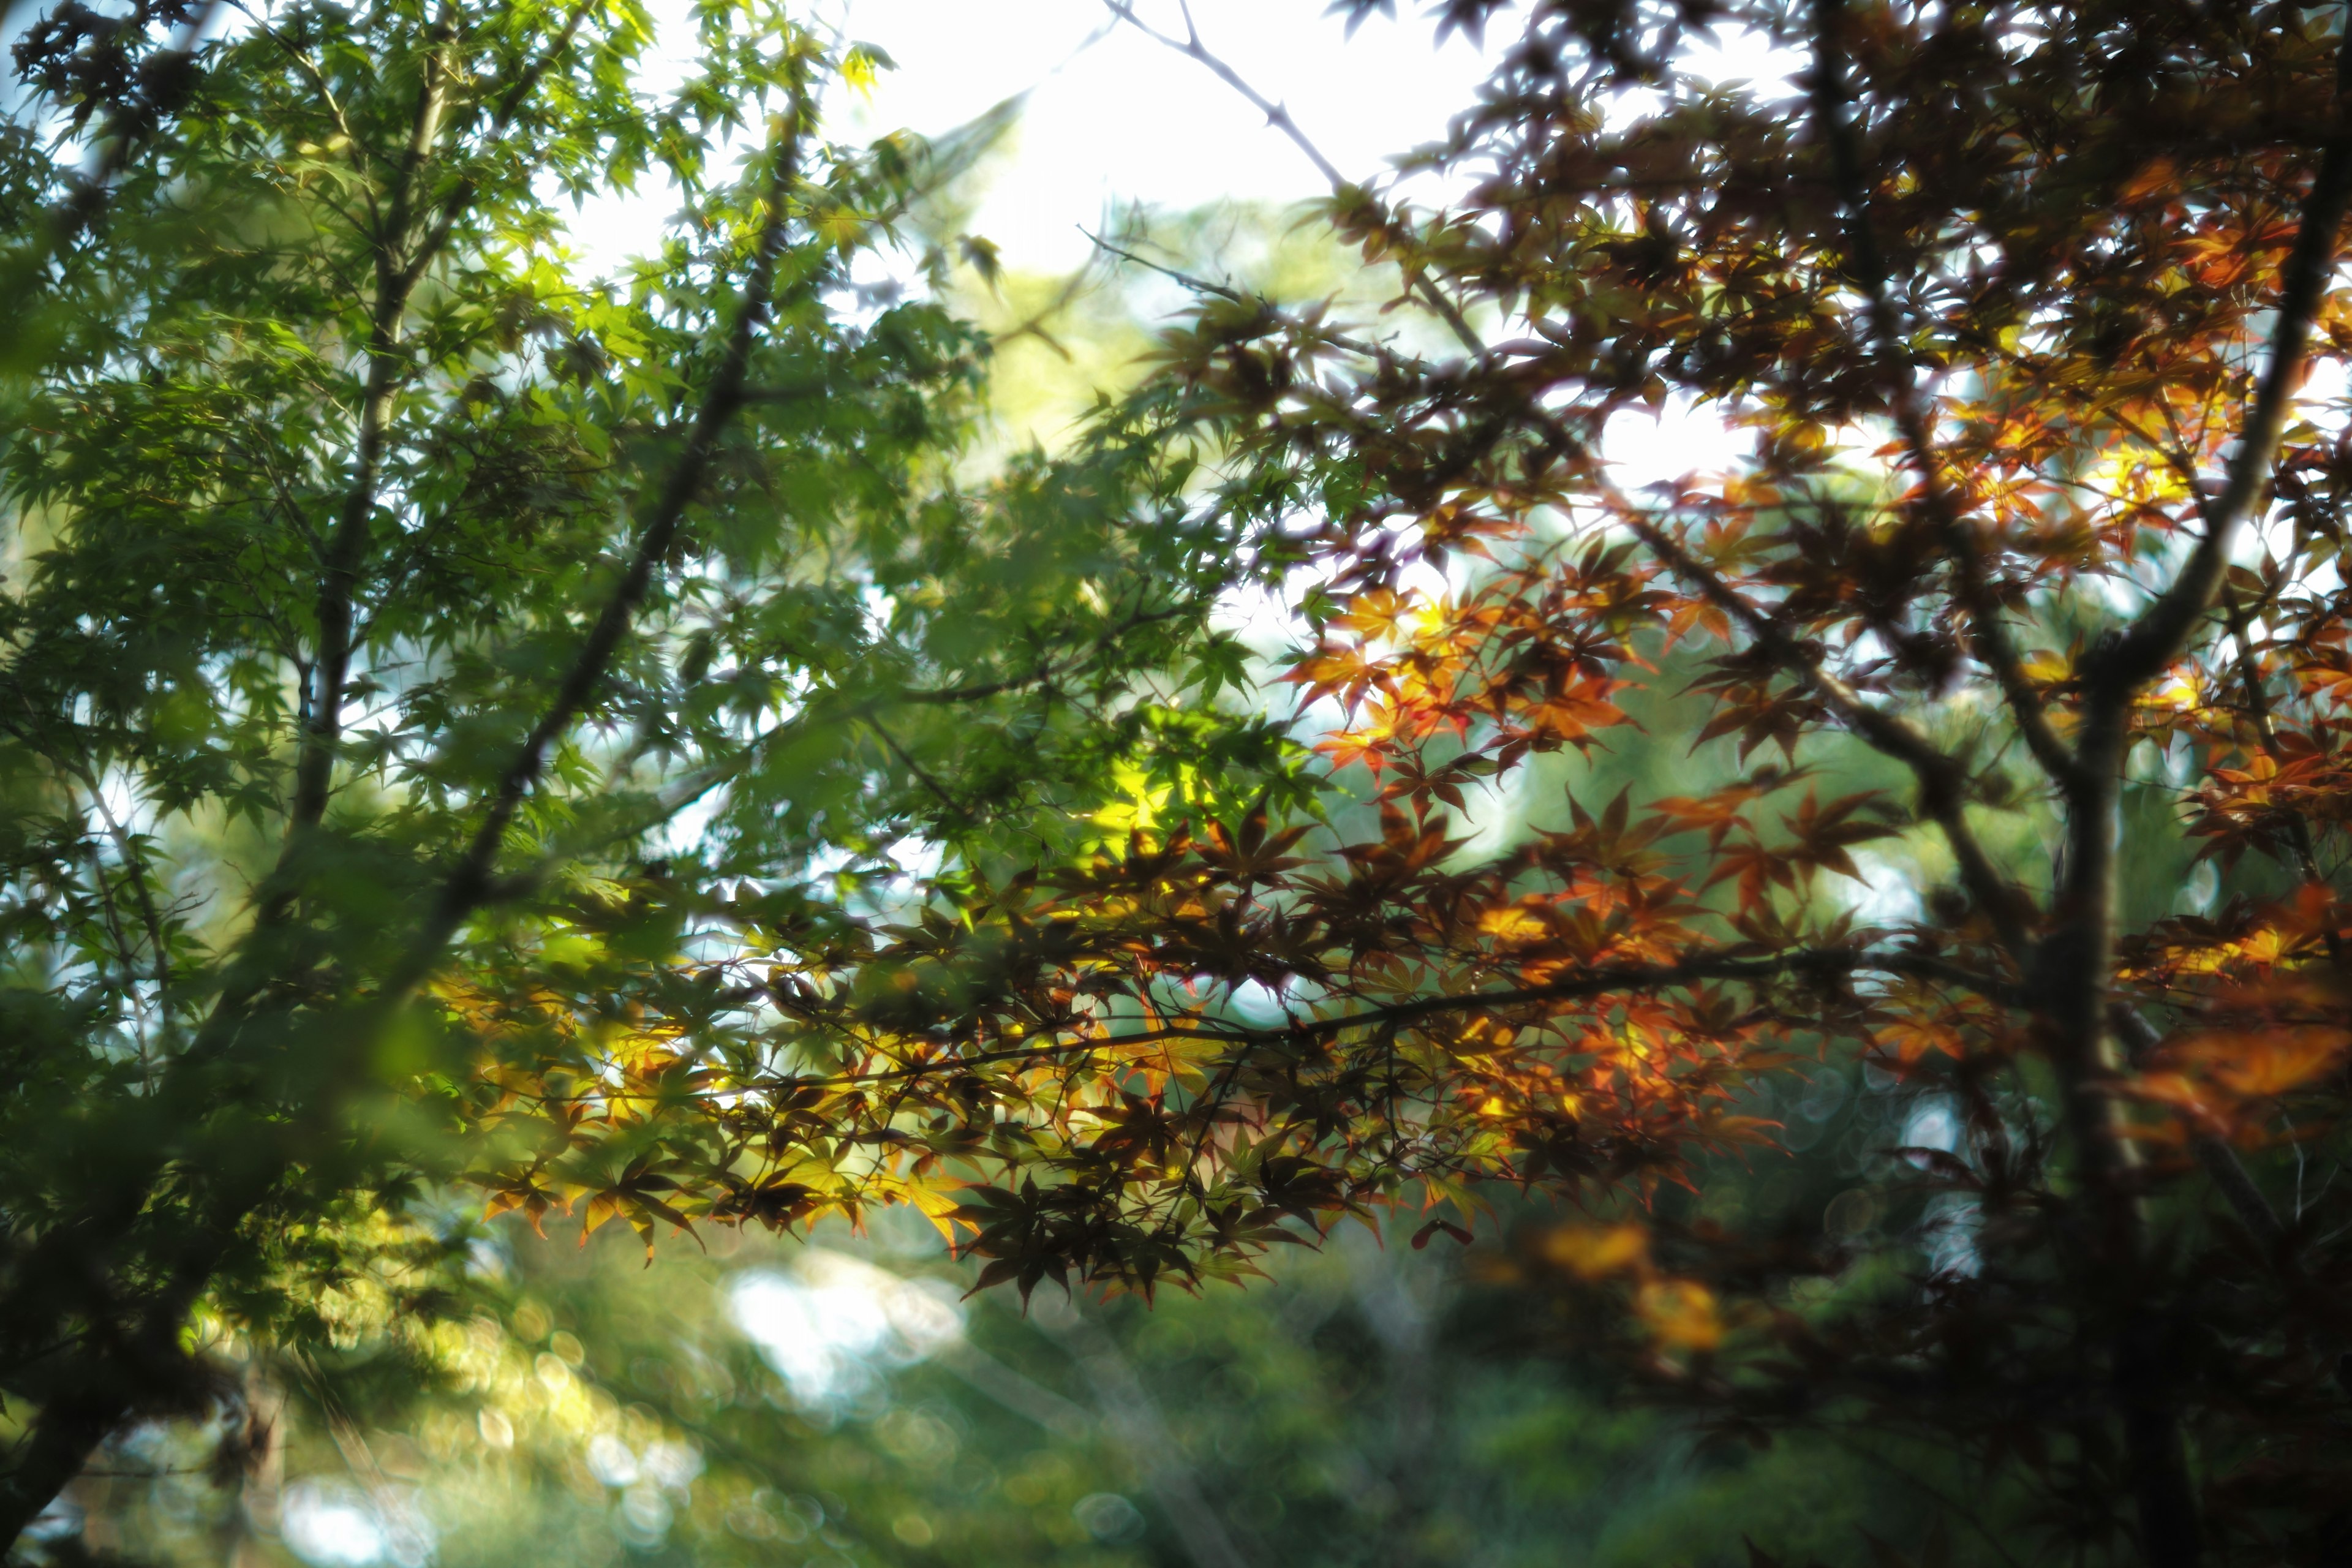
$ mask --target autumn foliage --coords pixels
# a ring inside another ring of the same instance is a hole
[[[782,129],[708,265],[749,290],[682,303],[698,382],[663,387],[652,353],[575,366],[545,405],[597,430],[600,376],[645,401],[669,444],[593,482],[642,497],[631,577],[568,567],[610,592],[612,627],[540,605],[549,645],[594,649],[508,772],[441,796],[439,708],[369,755],[310,715],[279,715],[308,771],[252,775],[300,807],[243,959],[165,994],[198,1039],[364,1039],[374,1078],[283,1089],[271,1125],[319,1129],[238,1187],[191,1141],[141,1171],[132,1205],[220,1187],[216,1230],[251,1236],[364,1107],[431,1122],[438,1152],[353,1155],[339,1194],[430,1173],[508,1211],[664,1233],[920,1207],[992,1285],[1152,1289],[1251,1274],[1269,1248],[1402,1209],[1416,1244],[1468,1238],[1502,1192],[1555,1202],[1492,1266],[1717,1433],[1759,1442],[1792,1425],[1905,1433],[1949,1449],[2051,1549],[2169,1564],[2338,1561],[2351,1539],[2345,1195],[2328,1189],[2347,1133],[2352,600],[2342,569],[2352,473],[2337,242],[2352,179],[2340,10],[2300,5],[1450,3],[1445,27],[1511,29],[1481,99],[1405,166],[1454,193],[1444,208],[1343,184],[1325,216],[1395,297],[1369,322],[1203,282],[1143,390],[1105,414],[1083,470],[948,495],[902,433],[960,385],[961,346],[929,316],[890,338],[818,320],[821,282],[908,175],[892,155],[815,157]],[[1717,1200],[1783,1154],[1765,1087],[1859,1072],[1948,1111],[1948,1137],[1883,1152],[1885,1226],[1838,1229],[1815,1210],[1727,1224]],[[103,1237],[122,1293],[54,1302],[13,1275],[17,1331],[117,1321],[171,1332],[209,1278],[121,1215],[55,1198],[16,1223],[28,1258]],[[734,790],[710,858],[659,855],[643,827],[580,850],[602,740],[634,723],[633,790]],[[1240,670],[1212,605],[1236,583],[1276,589],[1300,616],[1284,681],[1312,768],[1218,699]],[[1056,578],[977,640],[944,608],[1036,550],[1023,521],[1067,512],[1139,588],[1114,604]],[[808,587],[766,533],[772,496],[855,495],[862,575],[797,619],[760,619]],[[1636,490],[1612,478],[1609,431],[1660,412],[1743,432],[1737,462]],[[392,916],[326,901],[330,830],[401,867]],[[338,827],[320,791],[355,776],[394,778],[443,812]],[[1727,35],[1778,51],[1787,80],[1713,81],[1700,46]],[[807,370],[903,400],[793,423]],[[533,681],[501,667],[467,721],[510,743]],[[475,407],[459,371],[501,339],[481,324],[440,363],[434,408]],[[908,876],[824,871],[906,836],[938,854]],[[646,282],[628,320],[566,319],[576,345],[668,318]],[[908,608],[885,637],[849,630],[877,584]],[[815,49],[762,80],[798,114]],[[1603,787],[1608,766],[1668,746],[1674,761]],[[87,817],[100,792],[44,774]],[[216,1107],[243,1091],[180,1068]]]
[[[2330,1561],[2345,1548],[2343,1202],[2295,1175],[2337,1159],[2351,1034],[2343,973],[2347,648],[2342,378],[2352,333],[2335,280],[2351,164],[2335,8],[1692,4],[1541,5],[1517,16],[1488,90],[1413,167],[1451,174],[1464,195],[1441,211],[1341,188],[1330,220],[1402,282],[1396,308],[1449,347],[1208,287],[1161,372],[1222,445],[1226,507],[1264,511],[1276,567],[1311,575],[1314,635],[1290,671],[1338,782],[1369,802],[1304,833],[1244,804],[1154,797],[1078,866],[1012,876],[975,867],[940,907],[843,950],[746,920],[765,951],[733,983],[773,1001],[804,1066],[744,1077],[693,1180],[710,1214],[789,1218],[887,1196],[921,1201],[997,1280],[1192,1281],[1383,1204],[1432,1208],[1420,1240],[1468,1221],[1483,1183],[1542,1190],[1591,1212],[1517,1255],[1529,1288],[1627,1307],[1622,1347],[1660,1391],[1735,1434],[1811,1422],[1916,1432],[2025,1495],[2046,1541],[2153,1563]],[[1859,1061],[1954,1108],[1951,1138],[1899,1151],[1890,1200],[1963,1215],[1967,1246],[1933,1267],[1898,1226],[1876,1276],[1810,1215],[1760,1235],[1708,1220],[1706,1194],[1769,1156],[1774,1122],[1741,1110],[1757,1079]],[[1542,759],[1633,745],[1633,695],[1728,767],[1696,791],[1568,792],[1507,848],[1473,847],[1468,819]],[[1654,408],[1702,411],[1753,437],[1731,468],[1631,493],[1611,479],[1603,431]],[[1771,41],[1796,58],[1787,92],[1706,79],[1693,62],[1710,28]],[[2211,898],[2134,890],[2134,859],[2215,871]],[[1913,879],[1916,902],[1864,919],[1849,889],[1891,874]]]

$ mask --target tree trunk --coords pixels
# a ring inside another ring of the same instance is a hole
[[[126,1420],[130,1412],[127,1403],[109,1391],[95,1391],[58,1399],[46,1407],[0,1480],[0,1539],[14,1546],[32,1523],[81,1472],[94,1450]]]
[[[2199,1512],[2176,1405],[2171,1394],[2168,1359],[2158,1340],[2158,1326],[2145,1311],[2129,1316],[2119,1327],[2115,1342],[2114,1394],[2124,1428],[2126,1461],[2137,1515],[2141,1558],[2151,1568],[2194,1568],[2201,1554]]]
[[[2199,1512],[2158,1316],[2149,1310],[2151,1250],[2137,1178],[2137,1151],[2126,1134],[2120,1102],[2113,1091],[2123,1073],[2108,1016],[2116,924],[2114,852],[2124,727],[2120,707],[2086,715],[2079,782],[2069,803],[2064,862],[2051,927],[2036,963],[2048,1048],[2062,1079],[2065,1121],[2074,1148],[2079,1208],[2081,1307],[2109,1359],[2110,1398],[2122,1430],[2125,1477],[2136,1516],[2141,1559],[2151,1568],[2195,1568],[2202,1557]]]

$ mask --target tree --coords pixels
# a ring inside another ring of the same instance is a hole
[[[2061,1538],[2100,1550],[2127,1533],[2145,1562],[2330,1560],[2343,1550],[2341,1234],[2293,1174],[2336,1146],[2346,1091],[2339,819],[2343,409],[2326,376],[2352,347],[2335,269],[2352,166],[2340,91],[2346,28],[2333,7],[1844,6],[1819,5],[1535,5],[1480,102],[1406,168],[1456,177],[1458,205],[1418,212],[1355,185],[1335,191],[1332,221],[1407,280],[1399,304],[1444,322],[1463,353],[1422,357],[1255,299],[1212,297],[1171,361],[1225,401],[1236,439],[1320,518],[1321,638],[1294,675],[1349,710],[1327,751],[1373,768],[1390,808],[1381,843],[1347,848],[1348,872],[1276,889],[1248,838],[1213,832],[1178,865],[1131,856],[1118,875],[1167,891],[1222,881],[1157,931],[1160,975],[1248,976],[1295,999],[1286,1024],[1217,1034],[1190,1125],[1246,1123],[1283,1152],[1250,1201],[1299,1208],[1478,1175],[1570,1192],[1708,1181],[1704,1149],[1759,1135],[1724,1115],[1734,1086],[1795,1053],[1865,1060],[1949,1097],[1954,1136],[1905,1153],[1965,1245],[1801,1312],[1790,1281],[1851,1269],[1854,1250],[1820,1234],[1738,1235],[1664,1199],[1642,1222],[1560,1231],[1528,1267],[1630,1299],[1658,1377],[1737,1429],[1853,1421],[1923,1432],[2041,1491]],[[1465,864],[1445,825],[1471,790],[1623,722],[1627,689],[1687,680],[1700,742],[1729,737],[1749,771],[1719,787],[1588,803],[1507,857]],[[1602,432],[1626,409],[1698,405],[1756,434],[1735,472],[1629,496],[1610,480]],[[1865,922],[1824,885],[1868,841],[1928,873],[1916,914]],[[2224,871],[2217,905],[2126,904],[2118,854],[2130,797],[2128,854]],[[1696,46],[1725,30],[1802,54],[1790,90],[1708,80]],[[1478,28],[1496,7],[1447,5],[1444,26]],[[1867,751],[1909,787],[1869,787]]]
[[[740,924],[845,942],[905,879],[899,855],[1051,856],[1116,792],[1105,781],[1280,775],[1280,745],[1261,725],[1184,713],[1135,686],[1138,671],[1222,670],[1232,656],[1205,621],[1234,545],[1185,507],[1183,461],[1139,404],[1065,462],[1019,461],[989,485],[960,483],[987,345],[924,296],[945,263],[925,206],[972,149],[826,140],[823,93],[885,63],[756,4],[700,8],[698,68],[667,102],[631,88],[652,25],[637,5],[391,5],[53,10],[17,47],[26,92],[5,142],[10,297],[4,489],[17,539],[5,595],[0,879],[7,932],[0,1368],[16,1443],[0,1484],[0,1537],[13,1541],[112,1431],[243,1397],[215,1345],[327,1342],[328,1285],[385,1268],[403,1309],[429,1314],[464,1282],[466,1229],[431,1222],[449,1182],[531,1158],[531,1144],[478,1135],[528,1073],[556,1132],[608,1090],[691,1102],[729,1049],[744,1075],[771,1060],[747,993],[699,959]],[[563,249],[562,201],[644,182],[674,189],[680,211],[617,280],[590,280]],[[620,1136],[561,1167],[590,1218],[673,1219],[676,1185]],[[695,1213],[777,1217],[725,1121],[709,1123]]]

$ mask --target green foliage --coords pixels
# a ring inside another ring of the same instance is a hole
[[[1235,674],[1206,610],[1239,569],[1239,514],[1203,503],[1181,395],[1109,408],[1069,454],[960,479],[987,373],[988,342],[930,300],[938,262],[898,238],[908,214],[961,174],[970,147],[828,142],[816,111],[829,73],[868,71],[761,0],[698,7],[696,67],[661,102],[632,86],[652,25],[636,4],[388,4],[270,7],[192,50],[183,8],[103,26],[78,9],[31,35],[20,59],[37,89],[10,133],[0,205],[26,218],[5,250],[10,342],[0,480],[17,540],[0,604],[4,1075],[0,1075],[0,1383],[23,1436],[0,1525],[13,1532],[126,1416],[203,1408],[218,1379],[179,1343],[192,1309],[253,1343],[331,1341],[316,1293],[353,1269],[392,1269],[415,1310],[448,1290],[447,1248],[378,1226],[466,1174],[533,1158],[499,1108],[555,1073],[576,1100],[651,1043],[763,1058],[761,994],[726,987],[711,966],[754,921],[844,954],[908,895],[908,858],[945,883],[1071,856],[1108,802],[1156,789],[1225,797],[1287,771],[1278,733],[1175,693]],[[583,1153],[562,1196],[652,1230],[683,1217],[677,1183],[624,1132]],[[677,208],[617,278],[588,279],[564,247],[567,202],[633,187],[669,193]],[[96,176],[39,136],[43,115],[94,128]],[[694,1068],[678,1065],[662,1093],[692,1097]]]

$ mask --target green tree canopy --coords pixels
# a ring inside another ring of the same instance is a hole
[[[33,1420],[7,1471],[0,1532],[12,1536],[125,1418],[201,1405],[211,1376],[183,1342],[194,1311],[276,1336],[306,1332],[319,1278],[387,1240],[368,1216],[423,1184],[509,1169],[602,1219],[791,1218],[772,1182],[778,1127],[715,1110],[725,1079],[782,1066],[763,953],[846,965],[915,868],[964,876],[1066,856],[1118,800],[1175,784],[1206,795],[1282,754],[1271,732],[1171,706],[1168,689],[1231,667],[1205,616],[1240,542],[1191,500],[1175,403],[1127,408],[1066,460],[960,484],[986,344],[930,300],[916,210],[959,169],[957,147],[829,142],[819,113],[828,82],[874,68],[764,4],[700,7],[697,65],[667,100],[631,87],[652,26],[638,5],[430,5],[50,12],[17,50],[29,95],[5,138],[10,304],[5,486],[16,531],[5,594],[0,882],[7,941],[0,1385]],[[618,278],[586,279],[563,249],[567,200],[639,185],[675,192],[677,213]],[[660,1151],[617,1129],[574,1158],[562,1131],[619,1084],[708,1112]],[[810,1157],[841,1173],[819,1202],[847,1201],[893,1171],[887,1150],[845,1135]]]

